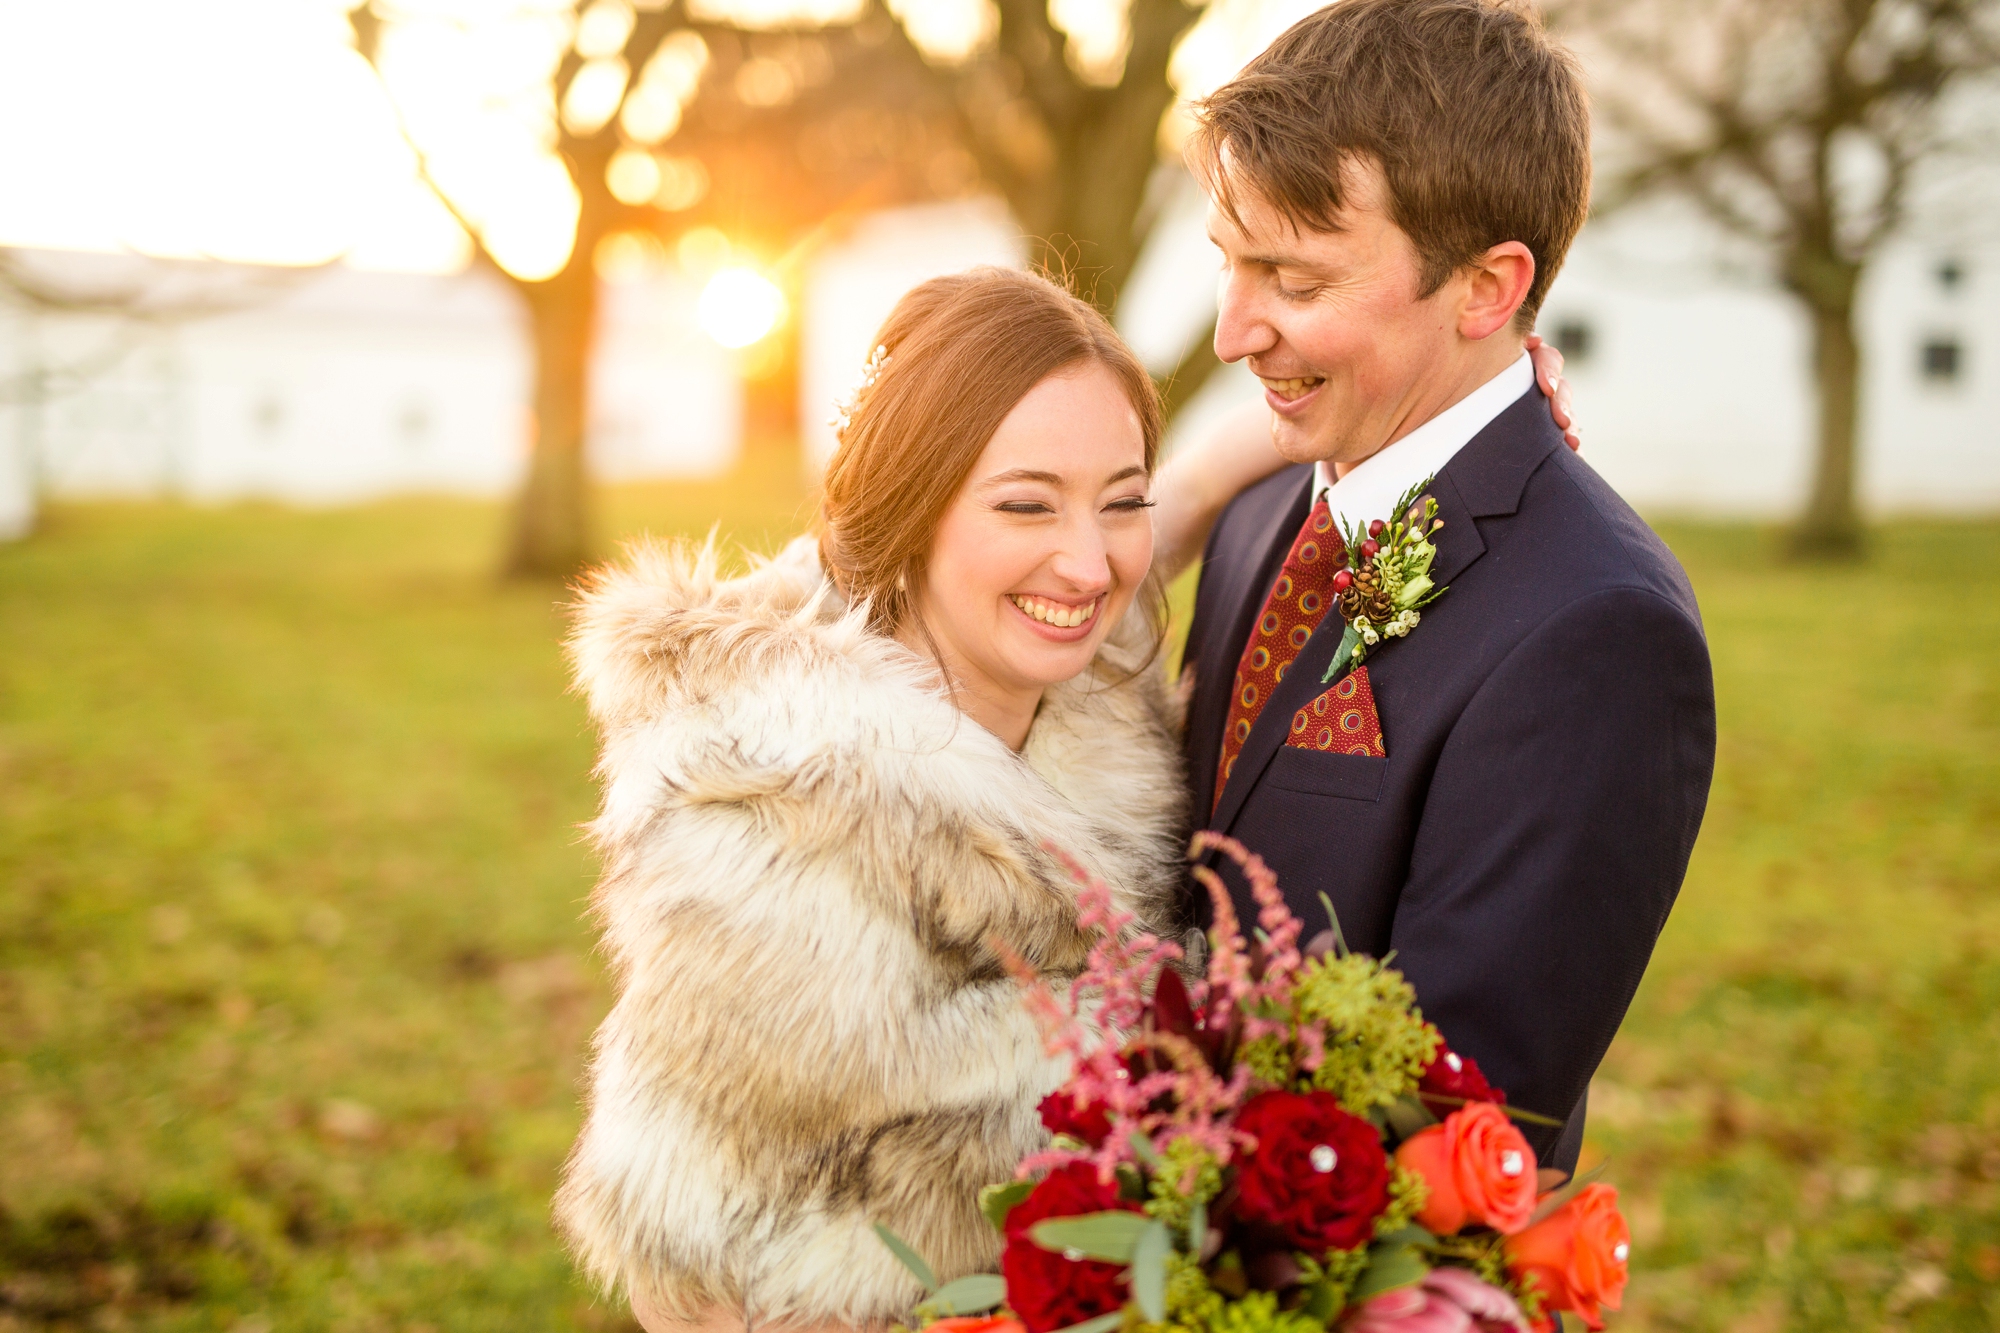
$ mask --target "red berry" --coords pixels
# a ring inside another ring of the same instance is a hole
[[[1363,560],[1372,560],[1377,554],[1380,548],[1377,541],[1372,538],[1362,543],[1361,552]]]
[[[1369,536],[1372,538],[1379,538],[1386,529],[1386,525],[1385,521],[1378,519],[1370,523],[1368,529]]]
[[[1333,577],[1332,586],[1336,593],[1345,592],[1354,583],[1354,577],[1351,571],[1342,568]]]

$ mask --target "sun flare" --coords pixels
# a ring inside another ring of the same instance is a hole
[[[724,268],[714,274],[703,289],[698,302],[698,319],[703,330],[720,345],[731,349],[747,347],[766,337],[785,318],[787,302],[781,290],[769,279],[751,269],[739,266]]]

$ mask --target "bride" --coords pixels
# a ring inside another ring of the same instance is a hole
[[[1224,432],[1156,477],[1162,418],[1150,376],[1096,310],[1041,277],[983,268],[922,284],[888,318],[827,474],[817,532],[744,577],[721,578],[713,552],[648,546],[587,583],[569,646],[601,740],[602,810],[590,828],[604,868],[593,902],[619,993],[596,1038],[587,1120],[566,1166],[555,1212],[580,1263],[606,1286],[623,1285],[644,1327],[881,1326],[906,1313],[922,1292],[873,1233],[886,1223],[948,1278],[992,1267],[999,1245],[975,1198],[1045,1140],[1036,1105],[1060,1080],[1002,962],[1001,945],[1051,979],[1075,974],[1086,951],[1066,853],[1152,931],[1175,933],[1187,823],[1176,714],[1161,672],[1162,578],[1186,560],[1233,493],[1282,465],[1260,432]]]

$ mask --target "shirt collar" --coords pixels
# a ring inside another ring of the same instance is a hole
[[[1373,519],[1390,517],[1390,510],[1406,491],[1436,474],[1489,423],[1536,384],[1532,358],[1525,352],[1514,362],[1465,397],[1350,470],[1344,477],[1336,478],[1330,464],[1322,460],[1315,467],[1314,496],[1326,498],[1336,520],[1346,530],[1361,531]]]

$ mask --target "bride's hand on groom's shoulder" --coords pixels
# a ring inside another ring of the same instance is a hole
[[[1524,343],[1533,360],[1538,385],[1551,402],[1551,412],[1555,422],[1564,431],[1564,442],[1574,451],[1580,450],[1581,441],[1577,426],[1569,384],[1562,376],[1564,359],[1560,351],[1537,334],[1530,334]]]

